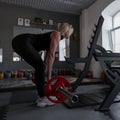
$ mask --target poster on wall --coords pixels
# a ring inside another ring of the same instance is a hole
[[[18,18],[18,25],[23,26],[23,18]]]
[[[25,24],[24,22],[25,26],[30,26],[30,19],[25,19]]]

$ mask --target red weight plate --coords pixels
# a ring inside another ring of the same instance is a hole
[[[47,98],[51,101],[55,103],[60,103],[64,102],[67,98],[60,92],[57,90],[59,87],[63,89],[67,89],[70,93],[71,91],[71,84],[65,77],[61,76],[56,76],[58,77],[53,77],[52,79],[48,81],[47,85],[45,86],[45,90]],[[57,97],[56,98],[55,100],[53,96]]]

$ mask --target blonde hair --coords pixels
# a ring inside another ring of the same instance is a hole
[[[73,28],[71,24],[67,23],[59,23],[58,26],[58,31],[62,34],[63,34],[68,31],[69,31],[69,36],[71,36],[73,32]]]

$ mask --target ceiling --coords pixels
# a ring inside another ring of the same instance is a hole
[[[0,0],[0,4],[1,3],[12,5],[16,5],[22,7],[26,7],[38,9],[50,11],[57,12],[65,13],[80,14],[82,10],[87,8],[97,0]]]

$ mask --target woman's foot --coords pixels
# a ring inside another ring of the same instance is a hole
[[[52,102],[45,96],[46,97],[39,98],[36,100],[36,104],[39,108],[40,107],[52,106],[56,104]]]

